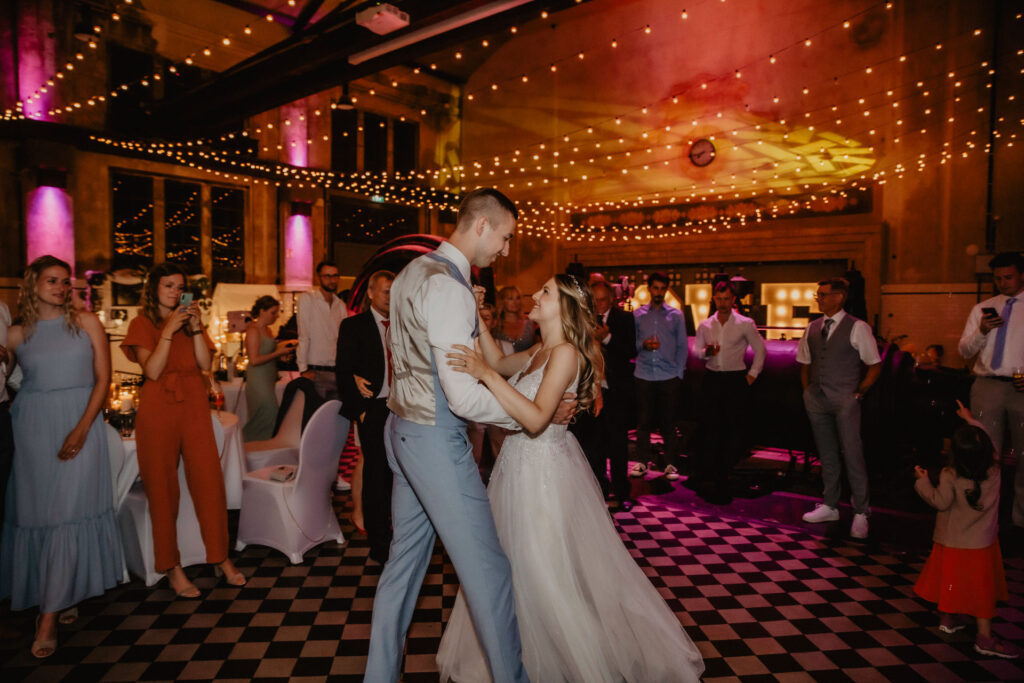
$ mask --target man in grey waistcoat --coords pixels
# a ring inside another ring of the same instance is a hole
[[[880,375],[881,361],[870,325],[843,311],[849,289],[848,282],[840,277],[819,282],[816,299],[823,317],[810,323],[799,343],[797,361],[802,364],[801,379],[804,389],[803,398],[820,459],[824,489],[823,502],[802,517],[806,523],[820,523],[840,520],[838,508],[841,490],[841,460],[845,467],[852,494],[853,520],[850,533],[853,538],[864,539],[868,534],[869,494],[867,473],[862,449],[860,401]]]
[[[479,639],[495,683],[528,681],[521,659],[521,643],[515,614],[510,565],[500,546],[487,495],[474,460],[467,432],[467,420],[519,429],[486,388],[468,374],[455,372],[447,364],[445,355],[456,343],[471,346],[479,331],[477,305],[470,283],[470,266],[488,267],[499,256],[506,256],[517,218],[516,206],[499,191],[485,188],[468,193],[460,205],[455,233],[435,251],[419,257],[406,266],[392,284],[390,341],[393,365],[385,437],[388,462],[394,476],[392,506],[393,536],[388,559],[376,588],[365,682],[394,683],[400,676],[404,643],[437,533],[456,569]],[[566,424],[576,403],[563,401],[554,421]]]

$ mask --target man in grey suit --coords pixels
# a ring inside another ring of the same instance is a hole
[[[881,363],[876,342],[870,326],[842,310],[850,291],[847,281],[841,278],[820,281],[816,298],[823,317],[810,323],[799,343],[797,361],[802,364],[801,379],[804,389],[803,398],[820,458],[825,500],[802,518],[807,523],[838,521],[841,486],[841,465],[840,450],[852,493],[852,505],[855,511],[850,533],[853,538],[867,538],[869,506],[868,478],[862,449],[860,401],[880,375]]]

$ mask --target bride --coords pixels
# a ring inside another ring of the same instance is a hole
[[[575,438],[562,426],[550,422],[564,391],[576,391],[581,409],[592,408],[600,395],[601,354],[592,336],[594,316],[590,294],[570,275],[555,275],[533,297],[536,304],[529,315],[539,325],[543,342],[528,350],[504,358],[483,324],[478,352],[460,345],[447,355],[451,366],[482,381],[506,410],[525,429],[506,438],[487,490],[501,543],[511,563],[517,616],[522,640],[524,665],[532,683],[583,682],[592,683],[697,681],[704,668],[701,655],[667,605],[623,545],[605,507],[601,491]],[[443,681],[477,683],[492,681],[461,590],[436,656]]]

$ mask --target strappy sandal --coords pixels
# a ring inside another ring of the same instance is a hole
[[[214,565],[214,574],[219,578],[224,578],[227,583],[232,586],[239,587],[245,586],[247,582],[246,576],[239,570],[236,567],[233,573],[226,572],[221,564]]]
[[[72,607],[58,614],[58,623],[65,625],[69,625],[75,623],[79,617],[79,612],[77,607]]]
[[[195,599],[200,597],[200,591],[188,578],[179,564],[170,571],[176,569],[181,570],[182,574],[185,578],[187,585],[180,589],[175,589],[171,581],[169,571],[167,575],[169,584],[172,590],[175,590],[177,596],[186,599]]]
[[[38,659],[44,659],[52,656],[55,652],[57,645],[57,638],[55,638],[45,640],[37,639],[33,641],[30,650],[33,656]],[[36,633],[38,633],[41,616],[36,616]]]

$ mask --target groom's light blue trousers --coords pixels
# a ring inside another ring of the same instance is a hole
[[[510,564],[499,542],[486,491],[478,472],[464,426],[445,427],[427,426],[409,422],[392,414],[388,419],[384,437],[389,464],[394,474],[393,501],[393,538],[388,559],[376,589],[367,666],[364,681],[371,683],[393,683],[400,678],[404,642],[435,542],[435,529],[452,561],[495,683],[524,683],[528,681],[521,659],[521,643],[515,613]]]

